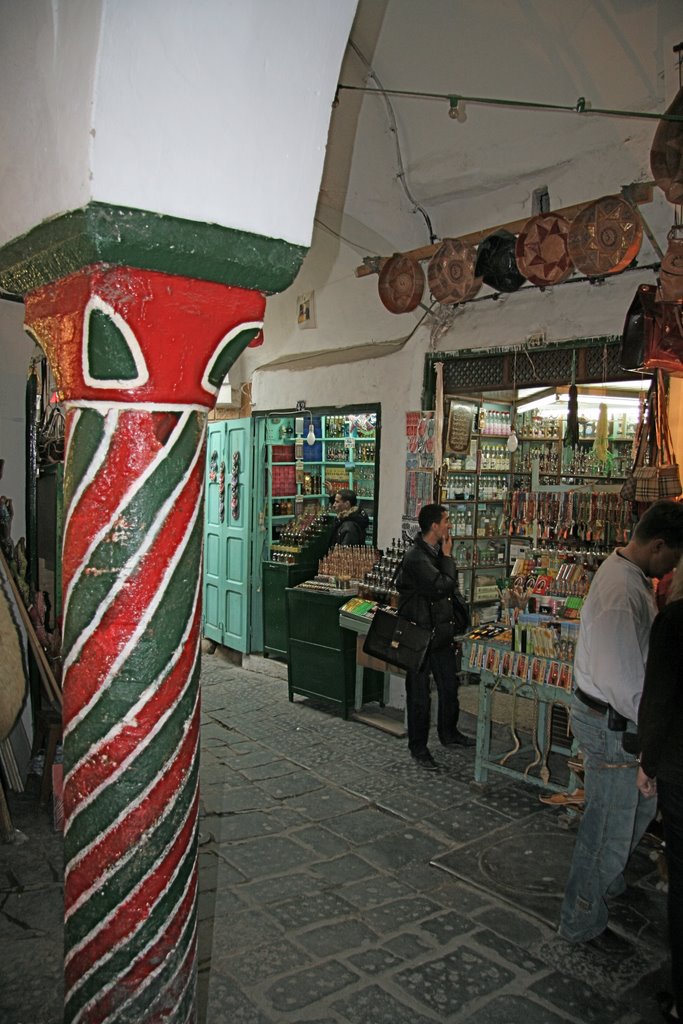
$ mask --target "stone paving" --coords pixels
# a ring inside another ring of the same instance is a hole
[[[524,905],[529,879],[544,872],[542,849],[533,847],[534,835],[573,826],[561,811],[542,806],[528,785],[499,776],[483,787],[473,783],[473,750],[432,748],[443,769],[431,774],[410,762],[404,741],[303,701],[288,702],[286,683],[267,671],[236,668],[219,652],[203,659],[199,933],[199,1021],[203,1024],[557,1024],[652,1024],[659,1019],[652,993],[666,985],[667,958],[663,934],[664,897],[649,878],[640,876],[614,919],[634,948],[626,962],[616,963],[560,941],[549,918]],[[0,1021],[4,1024],[57,1024],[61,1019],[61,842],[32,796],[11,799],[13,819],[28,841],[0,849]],[[478,880],[473,868],[516,831],[526,836],[527,863],[518,869],[514,860],[494,868],[490,887]],[[452,873],[467,864],[471,882]],[[516,890],[516,871],[527,876]]]

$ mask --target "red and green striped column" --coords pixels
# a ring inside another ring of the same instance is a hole
[[[158,272],[96,264],[32,291],[26,296],[26,327],[48,355],[67,412],[63,578],[65,881],[65,1023],[100,1024],[106,1021],[184,1024],[195,1019],[199,691],[202,497],[206,417],[227,369],[261,330],[265,301],[262,292]]]

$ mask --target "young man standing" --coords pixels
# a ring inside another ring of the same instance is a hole
[[[473,746],[475,741],[458,730],[459,709],[457,668],[454,644],[455,626],[453,598],[458,588],[457,572],[452,555],[451,525],[447,508],[438,504],[428,504],[421,509],[418,518],[421,533],[404,557],[397,581],[399,596],[399,613],[406,618],[435,632],[421,670],[406,672],[406,694],[409,749],[412,757],[422,766],[432,771],[438,768],[428,748],[430,720],[430,674],[434,675],[438,696],[437,728],[439,738],[443,746]]]
[[[579,826],[561,912],[559,934],[571,943],[589,943],[599,951],[618,954],[629,948],[626,942],[608,928],[608,898],[621,894],[626,887],[622,871],[656,811],[656,801],[639,794],[636,787],[637,761],[635,755],[624,750],[623,735],[635,732],[648,651],[650,630],[657,611],[651,580],[668,574],[683,553],[683,504],[666,500],[653,504],[641,518],[628,545],[611,553],[597,572],[582,610],[574,667],[575,687],[571,711],[572,730],[585,758],[585,808]],[[626,747],[635,749],[627,740]]]

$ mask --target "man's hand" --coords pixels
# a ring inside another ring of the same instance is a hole
[[[657,790],[656,783],[656,779],[648,777],[640,766],[638,767],[636,783],[638,789],[642,796],[648,798],[656,796]]]
[[[445,537],[443,538],[441,546],[442,554],[446,556],[451,556],[453,545],[453,537],[451,536],[449,531]]]

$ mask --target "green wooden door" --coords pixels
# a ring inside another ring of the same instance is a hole
[[[250,648],[250,552],[249,535],[252,465],[251,418],[209,423],[207,443],[204,567],[204,636],[236,650],[246,653]]]

